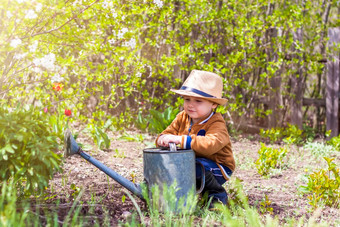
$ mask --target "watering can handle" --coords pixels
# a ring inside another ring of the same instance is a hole
[[[177,151],[177,148],[175,143],[171,142],[169,144],[170,151],[175,152]]]
[[[199,189],[199,190],[196,191],[197,194],[199,194],[203,191],[205,184],[205,169],[203,164],[199,162],[196,161],[196,164],[199,164],[201,167],[202,178],[201,179],[201,185]]]

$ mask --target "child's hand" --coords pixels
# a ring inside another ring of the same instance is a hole
[[[176,145],[181,143],[182,136],[170,135],[163,135],[161,136],[160,136],[157,142],[157,145],[160,146],[165,147],[169,147],[169,143],[173,142],[173,143],[177,144]]]

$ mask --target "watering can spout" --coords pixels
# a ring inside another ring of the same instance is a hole
[[[121,185],[126,188],[134,194],[140,198],[143,199],[141,186],[139,184],[135,184],[120,175],[113,170],[103,164],[82,150],[76,142],[70,130],[66,129],[64,136],[64,157],[68,157],[72,155],[77,154],[88,161],[106,174],[116,181]]]
[[[81,149],[80,148],[78,144],[76,142],[73,136],[72,135],[71,131],[68,129],[67,128],[64,134],[64,157],[68,157],[75,154],[79,153]]]

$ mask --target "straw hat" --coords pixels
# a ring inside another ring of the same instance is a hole
[[[222,94],[223,84],[222,80],[220,76],[214,73],[210,72],[197,70],[193,70],[185,81],[182,86],[179,90],[171,89],[171,91],[183,96],[189,96],[202,98],[213,102],[218,104],[223,105],[227,102],[227,99],[222,98]]]

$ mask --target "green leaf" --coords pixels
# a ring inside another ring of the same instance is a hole
[[[6,144],[5,148],[4,146],[4,150],[5,150],[9,153],[10,153],[14,154],[15,152],[13,148],[12,149],[12,144],[8,144],[10,143]]]

